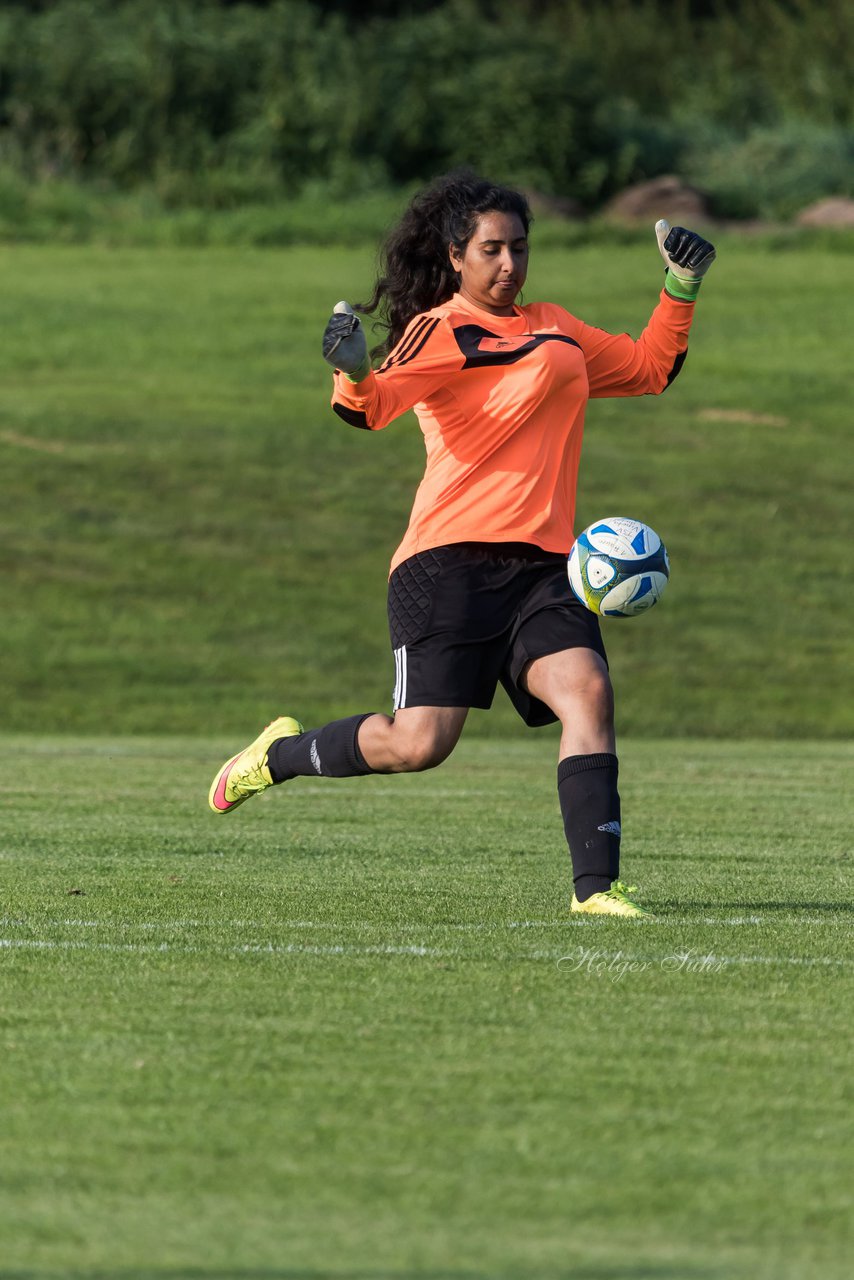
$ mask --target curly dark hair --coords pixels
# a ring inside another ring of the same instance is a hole
[[[379,272],[371,299],[357,309],[367,314],[378,313],[378,328],[387,330],[387,337],[371,354],[384,356],[396,345],[413,317],[446,301],[458,291],[459,279],[450,262],[448,252],[450,244],[463,253],[475,230],[480,215],[491,211],[518,214],[527,234],[533,219],[525,196],[514,189],[498,185],[475,174],[471,169],[463,167],[439,178],[414,197],[399,223],[389,234],[381,250]]]

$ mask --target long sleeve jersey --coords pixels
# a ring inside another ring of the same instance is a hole
[[[427,455],[425,473],[417,491],[406,533],[392,560],[391,569],[418,552],[453,542],[526,542],[551,552],[567,553],[572,543],[576,488],[587,399],[661,393],[677,374],[683,362],[694,306],[663,294],[639,340],[591,327],[555,304],[539,303],[515,307],[512,316],[495,316],[458,295],[413,319],[382,367],[354,385],[336,371],[332,404],[336,413],[353,426],[377,431],[413,407],[423,434]]]

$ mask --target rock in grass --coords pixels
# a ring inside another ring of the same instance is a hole
[[[854,200],[846,197],[828,197],[820,200],[803,209],[796,217],[797,224],[804,227],[854,227]]]
[[[708,201],[702,192],[674,175],[665,175],[630,186],[613,198],[602,211],[607,218],[625,222],[639,222],[664,217],[673,224],[692,225],[699,221],[706,223],[710,220]]]

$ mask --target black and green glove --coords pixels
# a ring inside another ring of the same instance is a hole
[[[660,251],[665,264],[665,288],[668,294],[679,300],[693,302],[697,297],[703,277],[716,257],[715,247],[696,233],[677,226],[672,228],[666,220],[662,219],[654,225]]]
[[[336,304],[323,336],[322,347],[323,358],[334,368],[340,371],[353,383],[358,383],[366,378],[371,369],[365,334],[359,318],[348,302],[342,301]]]

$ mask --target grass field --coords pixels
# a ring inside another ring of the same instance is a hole
[[[531,737],[514,746],[467,738],[443,769],[417,777],[295,782],[220,820],[205,811],[207,781],[234,741],[160,738],[99,739],[8,736],[0,740],[3,1010],[0,1061],[0,1274],[4,1280],[321,1280],[815,1280],[850,1276],[851,1124],[844,1104],[850,1077],[850,748],[831,743],[628,742],[622,751],[627,870],[656,919],[622,922],[567,917],[568,872],[554,789],[554,741]]]
[[[331,413],[318,339],[332,302],[369,293],[372,249],[0,248],[0,549],[4,616],[0,681],[0,1280],[840,1280],[850,1274],[850,869],[853,644],[849,598],[851,460],[845,253],[725,238],[701,300],[686,371],[665,397],[590,405],[578,523],[613,512],[647,518],[666,538],[674,568],[666,599],[650,616],[605,631],[617,693],[626,837],[624,871],[656,918],[628,923],[569,919],[569,872],[555,795],[555,731],[525,732],[504,702],[473,716],[462,745],[441,771],[415,777],[296,782],[222,820],[207,813],[206,792],[215,767],[279,711],[312,722],[389,705],[392,677],[385,622],[385,577],[423,462],[414,420],[373,437],[346,429]],[[652,232],[647,243],[535,248],[528,297],[552,297],[594,324],[640,332],[661,282]]]

